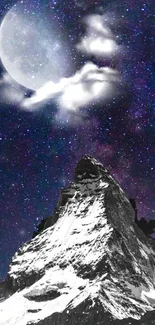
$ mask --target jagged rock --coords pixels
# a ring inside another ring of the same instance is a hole
[[[129,200],[133,207],[135,211],[135,222],[138,226],[144,233],[147,236],[149,236],[153,234],[154,232],[155,234],[155,219],[151,220],[148,220],[143,217],[142,216],[139,220],[138,217],[136,204],[136,200],[134,198],[130,198]]]
[[[155,288],[155,253],[153,240],[147,238],[135,222],[136,207],[128,199],[118,183],[100,163],[90,156],[86,156],[79,161],[75,173],[75,182],[62,192],[53,216],[49,218],[42,225],[42,231],[30,241],[22,246],[12,259],[7,279],[0,288],[2,300],[0,304],[0,325],[94,325],[115,325],[154,324]]]
[[[34,238],[40,233],[44,230],[45,226],[44,228],[47,218],[46,219],[42,219],[38,226],[37,225],[37,230],[33,232],[33,234],[32,238]]]
[[[142,217],[140,220],[136,219],[136,221],[135,219],[136,223],[140,229],[144,232],[146,236],[153,235],[151,234],[155,233],[155,222],[154,218],[153,220],[146,220],[146,219]]]

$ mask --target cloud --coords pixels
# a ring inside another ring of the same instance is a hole
[[[45,85],[30,95],[25,89],[11,78],[7,72],[0,81],[1,100],[10,103],[14,103],[23,110],[34,111],[53,101],[58,109],[55,115],[55,123],[67,123],[72,125],[82,124],[85,119],[87,119],[88,109],[89,108],[96,104],[103,104],[105,103],[117,95],[116,92],[121,81],[120,75],[118,71],[110,67],[101,67],[88,60],[75,74],[67,78],[61,78],[59,82],[56,83],[52,81],[52,75],[51,77],[51,81],[46,83]],[[75,47],[80,52],[92,55],[101,58],[108,57],[112,60],[112,56],[119,51],[119,47],[116,42],[110,26],[111,22],[110,16],[93,14],[85,17],[84,22],[86,25],[86,33]]]
[[[85,25],[86,23],[87,29],[86,34],[85,34],[77,45],[76,47],[80,52],[92,55],[94,55],[98,57],[103,57],[115,54],[119,51],[120,47],[116,42],[111,30],[108,26],[109,22],[109,19],[107,15],[88,15],[84,20]]]
[[[23,102],[25,96],[25,92],[21,86],[14,80],[13,80],[11,76],[6,72],[6,74],[5,72],[0,80],[0,90],[1,102],[8,103],[17,104],[21,104],[21,102]]]
[[[118,71],[113,69],[109,67],[99,67],[91,62],[87,62],[80,70],[75,73],[75,75],[69,78],[62,78],[59,83],[49,82],[37,91],[29,98],[25,98],[22,103],[22,109],[33,110],[38,109],[38,107],[41,103],[46,102],[52,99],[55,99],[60,109],[64,109],[72,111],[76,111],[81,108],[89,105],[92,103],[96,103],[100,101],[103,101],[110,97],[115,85],[119,83],[120,79]]]

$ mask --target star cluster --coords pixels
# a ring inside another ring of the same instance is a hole
[[[113,56],[101,58],[92,55],[88,58],[84,55],[70,54],[76,62],[76,68],[78,69],[89,60],[99,67],[107,66],[118,70],[123,81],[122,86],[122,91],[118,90],[120,96],[113,95],[110,101],[89,104],[85,110],[60,114],[57,105],[54,101],[47,101],[45,107],[33,112],[19,109],[18,105],[9,100],[1,100],[0,109],[0,233],[0,275],[1,279],[5,277],[11,257],[21,244],[30,239],[35,228],[41,219],[51,215],[59,195],[60,189],[74,179],[74,169],[79,159],[85,154],[89,154],[100,160],[103,164],[119,182],[129,197],[134,197],[137,203],[139,219],[142,216],[148,219],[155,218],[155,205],[154,201],[155,187],[155,94],[155,48],[154,44],[155,34],[155,4],[152,0],[148,2],[137,0],[111,1],[69,1],[52,0],[44,2],[52,7],[57,13],[57,17],[64,12],[64,21],[69,39],[75,44],[79,43],[81,38],[86,34],[83,24],[76,21],[88,15],[109,13],[111,20],[110,27],[121,50]],[[6,2],[3,0],[0,6],[1,18],[14,3],[13,1]],[[70,18],[66,22],[66,11]],[[74,33],[70,32],[74,25]],[[39,5],[39,1],[33,1]]]

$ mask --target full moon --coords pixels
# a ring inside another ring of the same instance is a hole
[[[5,16],[0,27],[0,58],[4,67],[14,80],[23,86],[32,90],[36,90],[43,86],[46,83],[50,81],[57,82],[63,77],[69,77],[72,73],[73,63],[71,57],[70,44],[68,43],[67,32],[61,21],[60,16],[56,15],[53,10],[49,11],[44,5],[38,6],[30,1],[20,1],[9,10]]]

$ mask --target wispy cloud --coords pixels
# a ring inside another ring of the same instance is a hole
[[[21,109],[31,111],[37,110],[53,100],[59,109],[55,115],[55,120],[58,121],[62,119],[66,115],[68,120],[69,115],[71,115],[70,121],[78,121],[79,124],[82,119],[80,109],[86,108],[92,105],[100,103],[106,103],[106,101],[113,97],[114,92],[121,79],[118,71],[110,67],[100,67],[96,64],[90,61],[86,61],[86,63],[73,75],[67,78],[61,78],[59,82],[56,83],[52,81],[52,75],[51,77],[51,81],[47,83],[42,87],[33,93],[32,93],[31,97],[27,97],[23,88],[18,84],[6,73],[0,82],[1,86],[1,100],[7,101],[12,103],[16,103]],[[110,59],[112,54],[120,51],[109,24],[110,18],[106,15],[90,15],[84,18],[84,22],[86,25],[86,32],[79,42],[76,46],[76,50],[84,54],[88,54],[103,58],[108,56]],[[74,120],[74,114],[76,117]]]
[[[55,99],[62,114],[62,110],[76,112],[81,108],[86,107],[91,104],[100,102],[104,103],[106,99],[112,97],[115,86],[120,80],[119,72],[111,67],[99,67],[95,64],[91,62],[88,62],[72,76],[68,78],[63,78],[57,83],[49,82],[35,92],[31,98],[25,98],[22,103],[22,109],[34,110],[44,103],[52,99]],[[110,56],[119,51],[119,47],[116,42],[109,24],[110,18],[106,15],[90,15],[84,18],[84,22],[86,25],[86,32],[79,42],[76,46],[77,51],[100,57]]]
[[[5,72],[0,80],[0,90],[1,102],[16,104],[22,105],[21,104],[25,97],[25,92],[24,88],[19,85],[15,80],[13,80],[11,76],[6,72],[6,74]]]
[[[75,73],[75,75],[69,78],[65,78],[61,79],[59,83],[49,82],[37,91],[34,94],[31,98],[26,98],[22,103],[22,108],[30,110],[34,110],[38,108],[38,104],[48,101],[50,99],[55,98],[58,104],[61,109],[63,108],[67,110],[77,111],[78,109],[88,105],[93,102],[98,102],[98,101],[107,99],[111,95],[114,85],[119,82],[119,73],[115,70],[111,68],[107,67],[102,67],[100,68],[91,62],[87,62],[81,69]]]
[[[81,38],[80,42],[76,45],[77,50],[81,51],[81,52],[99,57],[103,57],[115,54],[119,51],[120,48],[115,40],[115,38],[109,26],[109,19],[107,15],[103,15],[91,15],[87,16],[84,20],[84,22],[86,26],[86,31],[85,35]]]

